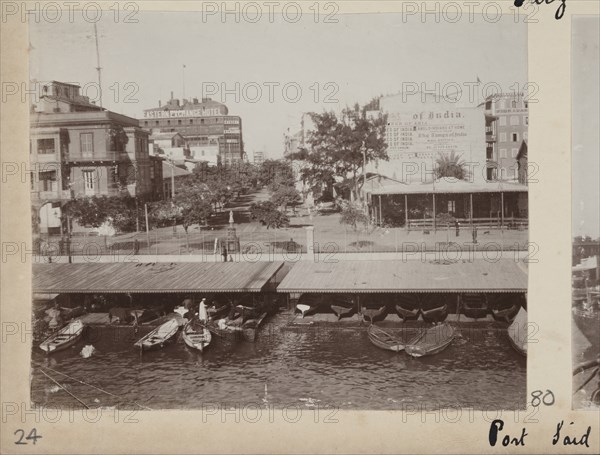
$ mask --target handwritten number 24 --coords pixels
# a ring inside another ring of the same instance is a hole
[[[24,445],[28,444],[27,442],[23,442],[23,439],[28,440],[32,440],[34,445],[36,444],[38,438],[39,439],[43,437],[41,435],[37,435],[37,431],[34,427],[25,438],[25,431],[21,429],[17,429],[14,433],[14,435],[20,434],[19,440],[15,441],[15,444],[20,445]]]
[[[533,407],[537,407],[543,404],[546,406],[552,406],[555,402],[555,397],[552,391],[547,389],[545,394],[540,390],[533,391],[531,394],[532,397],[531,404]]]

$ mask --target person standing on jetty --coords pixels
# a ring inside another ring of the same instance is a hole
[[[223,262],[227,262],[228,258],[228,253],[227,249],[225,245],[223,245],[222,250],[222,252]]]

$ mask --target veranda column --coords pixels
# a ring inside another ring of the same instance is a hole
[[[471,193],[470,196],[470,223],[472,227],[473,225],[473,193]]]
[[[505,193],[501,192],[501,228],[503,228],[504,222],[504,194]]]
[[[408,231],[409,226],[408,209],[408,198],[406,193],[404,197],[405,199],[405,227]]]
[[[382,195],[379,195],[379,226],[382,226]]]
[[[435,193],[432,193],[433,209],[433,224],[434,234],[436,231],[436,227],[437,229],[436,222],[436,208],[435,197]]]

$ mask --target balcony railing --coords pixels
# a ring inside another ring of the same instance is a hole
[[[64,158],[66,162],[81,162],[104,161],[123,161],[129,159],[127,152],[112,151],[104,150],[99,151],[95,151],[89,155],[89,153],[83,154],[65,154]]]

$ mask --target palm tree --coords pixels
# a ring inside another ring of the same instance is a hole
[[[453,151],[448,155],[444,154],[440,154],[436,161],[437,166],[435,170],[436,178],[449,177],[461,180],[465,180],[467,176],[467,167],[465,161],[460,158],[462,157]]]

